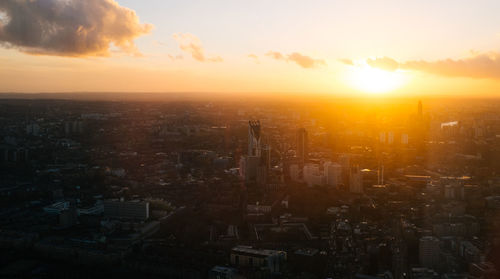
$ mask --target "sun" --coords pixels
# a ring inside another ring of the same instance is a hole
[[[402,70],[388,71],[372,67],[362,62],[350,66],[346,75],[347,83],[354,88],[367,93],[376,94],[385,94],[401,87],[406,83],[406,78],[405,74]]]

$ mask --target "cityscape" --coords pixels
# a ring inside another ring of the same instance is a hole
[[[409,100],[366,106],[346,101],[342,104],[263,102],[241,103],[232,101],[206,102],[91,101],[87,100],[5,99],[0,101],[1,143],[1,214],[2,276],[85,278],[101,276],[177,278],[498,278],[499,252],[500,168],[500,122],[498,101],[449,102],[444,109],[437,100]]]
[[[343,1],[257,0],[181,0],[0,0],[0,278],[55,278],[292,279],[500,279],[500,34],[500,0]]]

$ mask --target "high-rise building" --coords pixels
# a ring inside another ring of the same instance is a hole
[[[435,268],[439,261],[440,247],[440,242],[438,238],[431,236],[426,236],[419,239],[419,259],[421,267],[431,268]]]
[[[338,187],[338,186],[341,182],[341,172],[342,168],[340,164],[334,162],[334,163],[330,162],[326,162],[325,164],[324,162],[324,173],[326,177],[326,184],[331,187]]]
[[[255,121],[250,120],[249,122],[248,133],[248,156],[260,156],[261,154],[261,128],[260,121],[258,120],[253,120]]]
[[[315,164],[305,164],[303,168],[303,178],[304,182],[306,182],[309,187],[316,185],[322,186],[324,183],[324,177],[322,173],[320,172],[319,165]]]
[[[265,144],[264,144],[261,150],[261,166],[268,170],[271,168],[271,148],[269,145]]]
[[[363,188],[362,173],[359,167],[360,166],[355,165],[357,166],[352,167],[350,171],[349,180],[349,189],[351,193],[363,193]]]
[[[259,120],[250,120],[248,130],[248,155],[240,160],[240,173],[246,182],[256,182],[259,184],[266,184],[271,162],[271,149],[269,145],[262,145],[261,140],[261,126]]]
[[[423,109],[421,100],[419,100],[418,105],[418,118],[421,119],[422,119],[423,115]]]
[[[299,130],[298,128],[296,135],[297,155],[300,159],[302,164],[303,164],[307,161],[308,157],[308,134],[305,128],[300,128]]]
[[[300,180],[300,176],[301,172],[299,166],[297,164],[293,164],[289,166],[290,178],[292,181],[297,182]]]

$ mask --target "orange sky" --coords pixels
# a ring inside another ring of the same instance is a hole
[[[155,0],[145,2],[137,0],[120,1],[106,0],[71,1],[49,0],[46,7],[26,1],[6,0],[0,4],[0,92],[73,92],[77,91],[176,92],[268,92],[313,93],[337,95],[439,95],[498,96],[500,91],[500,19],[494,11],[500,10],[500,1],[422,1],[410,4],[399,1],[354,1],[347,3],[331,3],[324,1],[254,1],[250,3],[246,1],[184,1],[177,3]],[[61,26],[55,32],[47,26]],[[56,13],[46,13],[48,8]]]

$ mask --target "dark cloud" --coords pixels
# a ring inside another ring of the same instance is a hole
[[[294,62],[300,66],[304,68],[315,68],[321,66],[326,66],[326,62],[324,60],[320,59],[314,59],[308,56],[303,55],[297,52],[292,53],[286,56],[278,52],[273,51],[269,51],[266,55],[272,57],[273,59],[280,60],[290,61]]]
[[[152,28],[151,24],[141,24],[137,15],[133,10],[121,6],[113,0],[0,0],[0,12],[5,15],[4,20],[0,21],[0,42],[4,47],[16,48],[26,53],[63,56],[108,56],[111,52],[109,47],[114,46],[127,53],[136,55],[140,54],[133,41],[136,37],[149,33]]]
[[[194,35],[189,33],[179,33],[172,36],[178,43],[181,50],[190,54],[192,58],[200,62],[221,62],[224,60],[220,56],[210,57],[206,57],[204,53],[204,49],[202,45],[200,40]]]

